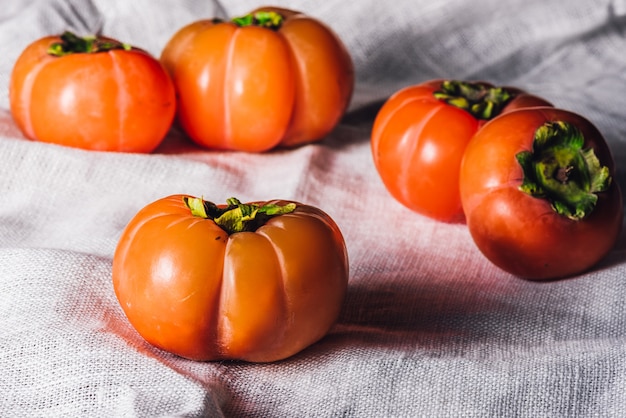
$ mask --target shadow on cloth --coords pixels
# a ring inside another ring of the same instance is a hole
[[[555,341],[579,340],[598,337],[609,338],[619,323],[619,308],[603,317],[591,317],[589,304],[598,299],[596,280],[611,281],[600,288],[610,293],[623,285],[620,279],[603,271],[624,259],[624,251],[619,251],[619,261],[609,257],[585,275],[557,281],[540,282],[528,281],[507,275],[479,277],[479,273],[473,277],[452,280],[435,277],[419,277],[410,285],[406,281],[369,278],[363,279],[364,284],[351,283],[345,305],[338,323],[326,340],[328,344],[352,347],[356,344],[374,349],[421,350],[446,354],[456,354],[479,349],[487,345],[514,346],[533,346]],[[571,318],[579,318],[573,322],[585,327],[572,326]]]

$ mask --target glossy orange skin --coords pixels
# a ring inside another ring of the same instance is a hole
[[[468,146],[462,164],[460,179],[461,196],[469,230],[480,251],[498,267],[517,276],[537,280],[562,278],[583,272],[597,263],[612,249],[621,231],[623,215],[621,192],[617,183],[613,181],[609,190],[598,194],[599,198],[596,208],[588,217],[581,221],[573,221],[554,212],[548,201],[533,197],[519,190],[523,177],[523,172],[515,157],[518,152],[532,149],[533,136],[536,129],[548,121],[565,121],[573,124],[581,130],[585,138],[584,148],[593,148],[602,165],[609,167],[611,175],[615,181],[614,163],[609,148],[599,131],[586,119],[568,111],[551,108],[537,108],[512,112],[495,119],[485,125]]]
[[[113,283],[116,295],[131,324],[150,343],[164,350],[186,358],[203,361],[233,359],[254,362],[270,362],[287,358],[322,338],[335,322],[340,312],[346,291],[348,278],[348,258],[342,234],[332,219],[322,211],[311,206],[299,204],[294,212],[272,218],[255,232],[240,232],[229,235],[212,221],[193,216],[183,202],[183,195],[174,195],[155,201],[144,208],[129,222],[121,237],[113,259]]]
[[[138,49],[126,50],[117,49],[105,52],[89,53],[75,53],[59,57],[49,55],[47,51],[51,44],[62,41],[59,36],[48,36],[34,42],[27,47],[15,63],[10,80],[10,107],[15,122],[28,139],[91,150],[135,152],[150,152],[158,146],[168,132],[174,117],[176,104],[173,83],[158,61],[147,53]]]
[[[468,143],[484,123],[466,111],[434,98],[433,93],[440,89],[442,80],[434,80],[399,90],[386,101],[376,116],[371,135],[371,149],[375,166],[386,188],[395,199],[413,211],[437,220],[447,222],[462,222],[464,218],[459,192],[459,171],[464,152]],[[550,105],[544,99],[516,90],[520,93],[502,110],[502,114],[521,107],[541,106]]]
[[[354,71],[351,58],[342,42],[332,30],[321,22],[298,12],[282,9],[265,7],[257,10],[279,11],[286,18],[278,31],[254,26],[239,27],[229,22],[198,21],[184,27],[175,34],[163,50],[161,60],[174,80],[178,96],[178,119],[185,132],[197,143],[207,148],[253,152],[266,151],[278,146],[293,146],[320,140],[333,130],[347,109],[354,87]]]

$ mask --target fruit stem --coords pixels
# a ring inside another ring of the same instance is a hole
[[[280,13],[273,11],[265,11],[261,10],[253,13],[231,19],[232,22],[241,27],[250,26],[258,26],[274,30],[278,30],[284,21],[284,17]]]
[[[56,42],[51,45],[48,50],[48,54],[58,57],[76,53],[90,53],[105,52],[116,49],[131,50],[132,48],[130,45],[122,43],[109,39],[105,39],[95,36],[90,36],[80,37],[71,32],[67,31],[60,36],[61,42]]]
[[[441,83],[440,89],[433,93],[434,97],[445,102],[468,112],[477,119],[485,120],[489,120],[499,115],[508,102],[514,98],[516,94],[514,91],[503,87],[494,87],[486,83],[476,82],[466,82],[454,80],[446,80]]]
[[[199,198],[186,196],[182,198],[186,205],[194,216],[212,220],[226,232],[230,235],[237,232],[254,231],[264,224],[272,217],[293,212],[296,208],[296,204],[291,202],[281,206],[276,204],[271,203],[259,205],[253,203],[243,204],[236,198],[228,198],[226,207],[220,207],[213,203]]]
[[[585,219],[594,209],[598,198],[597,193],[607,191],[612,181],[608,167],[602,165],[592,148],[582,149],[585,141],[583,134],[576,126],[564,121],[555,121],[546,123],[537,129],[534,135],[532,151],[523,151],[517,154],[516,158],[523,170],[524,176],[520,190],[534,197],[546,199],[550,202],[554,211],[559,214],[575,221]]]

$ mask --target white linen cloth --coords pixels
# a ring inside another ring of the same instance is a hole
[[[151,417],[155,416],[348,417],[488,417],[625,416],[626,410],[626,241],[623,234],[614,250],[593,271],[570,279],[541,283],[522,280],[498,270],[477,251],[465,226],[440,223],[410,212],[392,199],[377,176],[370,154],[369,132],[378,105],[398,88],[435,78],[478,79],[520,87],[587,117],[598,126],[614,151],[620,187],[626,188],[626,2],[622,0],[442,0],[276,1],[272,4],[289,7],[319,17],[336,31],[352,53],[357,73],[356,92],[349,112],[338,128],[320,143],[260,154],[207,151],[193,145],[175,129],[155,153],[146,155],[86,151],[25,140],[9,116],[8,81],[18,53],[37,38],[69,29],[82,34],[98,32],[144,48],[157,57],[172,34],[186,23],[202,18],[240,15],[266,2],[239,0],[218,3],[207,0],[5,0],[0,9],[0,337],[0,415],[8,417]],[[232,195],[242,200],[291,199],[318,206],[335,218],[347,241],[351,268],[347,298],[339,322],[325,339],[291,358],[271,365],[236,362],[192,362],[162,352],[146,344],[127,322],[114,296],[111,281],[111,263],[116,243],[126,223],[146,204],[173,193],[188,193],[220,203]]]

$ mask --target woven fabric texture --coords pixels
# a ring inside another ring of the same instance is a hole
[[[369,141],[372,122],[381,103],[399,88],[436,78],[479,80],[519,87],[592,120],[610,144],[618,171],[616,182],[626,188],[626,2],[622,0],[442,0],[352,1],[275,0],[274,4],[299,10],[323,20],[341,37],[353,57],[356,73],[356,91],[345,119],[321,142],[292,149],[253,154],[199,149],[174,128],[154,154],[132,154],[87,151],[25,140],[10,116],[8,92],[11,69],[20,52],[37,38],[69,29],[82,34],[101,33],[141,47],[157,57],[174,31],[196,19],[239,15],[265,4],[252,0],[33,0],[5,3],[0,10],[0,206],[0,415],[8,417],[499,417],[626,416],[626,240],[622,234],[614,250],[589,273],[567,279],[542,283],[519,279],[496,268],[478,252],[465,225],[440,223],[409,211],[390,197],[373,166]],[[291,199],[320,207],[335,219],[345,237],[350,260],[350,280],[345,304],[338,322],[324,339],[292,357],[278,363],[194,362],[165,353],[147,344],[129,325],[114,295],[111,278],[112,257],[123,227],[145,204],[173,193],[186,193],[220,202],[233,195],[243,200]]]

